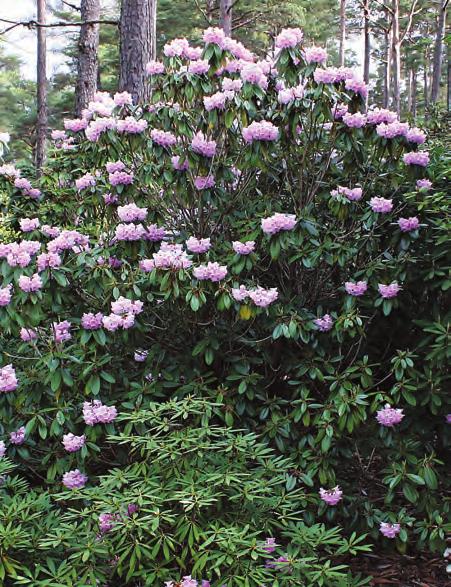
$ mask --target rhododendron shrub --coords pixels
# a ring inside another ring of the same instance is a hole
[[[65,121],[65,130],[54,134],[54,149],[38,186],[9,164],[0,166],[0,180],[9,228],[18,238],[0,244],[1,410],[6,455],[17,463],[30,483],[56,492],[70,490],[92,502],[96,486],[107,490],[118,475],[144,493],[152,475],[131,474],[140,452],[129,439],[146,431],[141,420],[119,415],[139,413],[151,404],[196,396],[217,404],[211,424],[256,431],[267,445],[284,456],[287,492],[305,491],[307,498],[301,509],[304,523],[328,522],[371,534],[373,540],[385,540],[380,524],[400,525],[394,541],[438,548],[444,540],[448,507],[440,497],[445,488],[444,457],[449,435],[445,364],[449,354],[446,308],[446,226],[441,163],[429,154],[423,133],[398,120],[393,112],[367,106],[367,87],[350,69],[327,67],[325,52],[307,46],[298,30],[281,32],[275,51],[262,61],[218,30],[207,30],[201,49],[178,39],[166,47],[162,61],[148,64],[151,103],[134,106],[126,96],[99,93],[80,119]],[[206,575],[186,553],[158,578],[177,581],[183,573],[201,579]],[[125,574],[129,579],[151,567],[139,554]],[[223,570],[216,570],[218,586],[235,563],[222,561]],[[275,539],[289,549],[287,537],[275,532]],[[116,442],[125,425],[127,444]],[[20,444],[9,437],[22,428]],[[116,568],[122,578],[126,553]],[[179,539],[191,549],[189,533]],[[98,565],[110,564],[99,555]],[[139,508],[137,518],[148,515]]]

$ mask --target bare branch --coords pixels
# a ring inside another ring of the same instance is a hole
[[[30,29],[39,28],[49,28],[72,27],[77,27],[94,24],[104,24],[118,26],[119,22],[115,20],[97,20],[79,21],[71,23],[63,21],[59,21],[47,24],[41,23],[35,20],[23,21],[14,21],[2,18],[0,18],[0,22],[3,22],[12,25],[1,31],[0,30],[0,35],[4,34],[9,31],[18,26],[23,26]]]

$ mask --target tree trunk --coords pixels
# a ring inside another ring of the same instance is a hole
[[[220,0],[220,26],[224,31],[227,36],[232,36],[232,8],[233,0]]]
[[[447,108],[448,112],[450,111],[451,107],[451,45],[448,45],[447,58]]]
[[[437,24],[437,28],[434,48],[433,61],[433,72],[431,94],[431,102],[436,103],[439,96],[441,76],[442,66],[443,40],[445,30],[446,10],[448,4],[447,0],[442,0],[440,3]]]
[[[384,109],[389,107],[391,87],[391,28],[387,27],[384,31],[384,45],[385,51],[384,74],[383,104]],[[388,13],[387,15],[387,22],[388,20]]]
[[[47,100],[46,52],[46,29],[43,27],[37,27],[37,111],[36,134],[35,159],[37,174],[40,175],[43,164],[45,160],[46,146],[46,136],[48,123]],[[46,21],[46,0],[37,0],[37,22],[44,25]]]
[[[411,98],[411,112],[414,119],[416,118],[417,112],[417,73],[415,68],[412,69],[412,73]]]
[[[370,36],[370,11],[369,0],[365,0],[363,5],[364,23],[364,70],[363,75],[365,83],[369,84],[370,66],[371,39]]]
[[[428,77],[429,61],[429,57],[427,48],[425,49],[424,68],[424,107],[425,111],[428,108],[429,104],[429,90]]]
[[[393,77],[393,109],[400,115],[401,104],[400,103],[400,87],[401,67],[400,44],[399,21],[399,0],[392,0],[392,55]]]
[[[145,69],[148,62],[156,56],[156,14],[157,0],[122,0],[120,22],[120,91],[126,91],[131,94],[135,103],[145,101],[150,97],[150,88]]]
[[[345,51],[346,29],[346,0],[340,0],[340,21],[339,44],[339,65],[344,67],[345,59]]]
[[[78,46],[78,67],[75,100],[75,105],[76,115],[80,116],[83,109],[87,107],[88,103],[92,100],[97,89],[98,65],[99,24],[81,25]],[[90,21],[99,20],[100,16],[100,0],[82,0],[80,7],[82,21]]]

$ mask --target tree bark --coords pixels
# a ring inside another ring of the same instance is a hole
[[[156,16],[157,0],[122,0],[120,22],[120,79],[119,83],[120,91],[126,91],[131,94],[135,103],[146,101],[150,95],[150,88],[145,69],[148,62],[156,56]]]
[[[369,0],[364,0],[363,8],[364,22],[364,66],[363,77],[366,84],[369,84],[370,66],[371,39],[370,36],[370,9]]]
[[[428,108],[429,104],[429,89],[428,78],[429,60],[429,56],[427,46],[425,50],[424,67],[424,107],[425,111]]]
[[[417,112],[417,74],[416,69],[412,68],[411,100],[411,112],[414,119],[416,118]]]
[[[391,85],[391,27],[388,22],[388,12],[387,15],[387,27],[384,31],[384,47],[385,51],[384,70],[384,77],[383,100],[383,107],[388,108],[390,99]]]
[[[233,0],[220,0],[220,26],[224,31],[227,36],[232,36],[232,8]]]
[[[46,148],[46,137],[48,122],[47,97],[46,53],[46,29],[43,27],[37,27],[37,113],[36,132],[35,161],[38,177],[41,173],[41,170],[45,160]],[[37,0],[37,19],[40,24],[45,24],[46,20],[46,0]]]
[[[400,115],[401,104],[400,103],[400,88],[401,66],[401,60],[400,49],[401,45],[400,41],[399,22],[399,0],[392,0],[392,56],[393,78],[393,109]]]
[[[78,46],[78,67],[76,88],[75,95],[75,105],[76,115],[80,116],[83,109],[87,107],[88,103],[92,100],[97,89],[98,67],[99,25],[99,24],[81,25]],[[100,0],[82,0],[80,7],[82,21],[94,21],[100,19]]]
[[[446,12],[448,1],[446,0],[441,0],[439,8],[439,12],[437,22],[437,28],[434,48],[433,61],[433,72],[431,92],[431,102],[436,103],[439,96],[443,54],[443,40],[445,29]]]
[[[340,21],[339,44],[339,65],[344,67],[345,59],[345,51],[346,29],[346,0],[340,0]]]

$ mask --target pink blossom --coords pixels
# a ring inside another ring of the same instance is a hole
[[[135,203],[131,203],[126,205],[117,207],[117,211],[118,215],[121,221],[126,222],[142,221],[146,219],[148,211],[148,208],[141,208],[134,204]]]
[[[143,349],[139,349],[134,352],[134,360],[137,362],[145,362],[149,353],[149,351]]]
[[[362,128],[366,123],[366,115],[358,112],[354,114],[347,113],[343,116],[343,120],[344,124],[350,128]]]
[[[37,267],[38,271],[43,271],[48,268],[56,268],[62,265],[62,259],[58,253],[41,253],[37,258]]]
[[[198,75],[202,75],[207,73],[209,70],[210,66],[208,60],[198,59],[200,60],[195,60],[190,63],[188,67],[188,72],[192,74]]]
[[[363,192],[361,187],[349,188],[341,186],[338,186],[336,190],[332,190],[331,193],[332,196],[343,195],[350,201],[358,201],[362,198]]]
[[[46,236],[53,238],[57,237],[60,233],[61,232],[59,228],[58,227],[54,227],[47,225],[43,225],[41,228],[41,232]]]
[[[71,323],[66,320],[58,323],[53,322],[52,326],[54,335],[55,343],[61,343],[70,340],[72,337],[70,333]]]
[[[163,242],[158,252],[153,254],[152,259],[145,259],[140,262],[140,269],[146,272],[152,271],[155,269],[187,269],[193,264],[183,249],[182,245],[176,244],[172,244]]]
[[[396,112],[391,111],[387,109],[382,109],[377,107],[368,111],[367,116],[367,120],[368,124],[392,123],[397,121],[398,117]]]
[[[342,499],[343,491],[337,486],[332,489],[328,490],[321,488],[319,492],[321,498],[326,504],[334,506]]]
[[[217,92],[210,96],[204,96],[203,101],[205,109],[208,111],[210,111],[215,109],[224,110],[227,99],[227,94],[223,92]]]
[[[208,140],[201,131],[196,133],[191,142],[191,146],[193,151],[208,158],[214,157],[216,150],[216,141],[212,140]]]
[[[395,121],[387,124],[383,123],[379,124],[376,128],[376,133],[380,136],[384,138],[390,139],[394,138],[398,136],[405,136],[409,131],[409,127],[408,123],[402,123],[398,121]]]
[[[235,300],[239,302],[243,301],[249,297],[249,292],[245,286],[240,284],[239,288],[232,288],[231,293],[232,291],[232,296]]]
[[[242,129],[242,135],[244,139],[247,143],[251,143],[255,140],[256,141],[274,141],[278,140],[279,136],[279,131],[277,127],[269,121],[265,121],[257,122],[254,121],[248,126]]]
[[[254,251],[255,247],[255,241],[248,241],[244,243],[239,241],[233,241],[232,244],[233,249],[237,254],[242,255],[248,255],[252,253]]]
[[[380,197],[374,197],[370,199],[369,204],[372,210],[377,213],[388,213],[392,211],[393,207],[393,202],[391,199],[387,199]]]
[[[18,388],[18,381],[15,370],[11,364],[10,364],[0,368],[0,392],[4,393],[14,391]]]
[[[381,410],[377,411],[376,418],[378,423],[386,427],[392,427],[400,423],[404,417],[403,410],[401,409],[391,408],[389,404],[386,404]]]
[[[272,288],[266,289],[259,286],[253,290],[248,290],[248,294],[249,298],[253,301],[256,306],[261,307],[266,307],[276,301],[278,297],[278,292],[277,288]]]
[[[115,105],[118,106],[133,105],[133,99],[130,93],[129,93],[125,91],[120,93],[115,93],[113,99]]]
[[[11,179],[14,178],[19,178],[20,176],[20,171],[13,166],[15,165],[9,164],[5,164],[1,166],[0,167],[0,175],[2,175]],[[14,186],[17,187],[19,186]]]
[[[181,160],[180,156],[175,156],[171,157],[171,161],[174,169],[178,171],[184,171],[188,169],[189,169],[189,161],[185,158],[181,164],[180,160]]]
[[[293,48],[302,42],[303,38],[303,33],[301,29],[297,28],[288,28],[282,30],[276,38],[275,42],[276,48]]]
[[[115,234],[115,238],[119,241],[136,241],[144,238],[145,232],[144,227],[140,224],[135,224],[132,223],[128,224],[120,224],[116,227]]]
[[[208,27],[203,33],[203,41],[207,44],[215,44],[222,48],[225,40],[226,36],[223,29],[215,27]]]
[[[106,205],[113,205],[117,203],[118,203],[119,199],[118,195],[114,194],[114,195],[110,193],[105,193],[107,194],[103,194],[103,198]]]
[[[81,325],[84,329],[89,330],[96,330],[102,328],[103,314],[99,312],[95,314],[93,313],[84,313],[81,319]]]
[[[165,71],[165,67],[163,63],[158,61],[153,60],[146,64],[146,73],[149,75],[156,75],[163,74]]]
[[[63,230],[59,235],[47,244],[47,250],[50,252],[55,253],[70,249],[73,249],[74,246],[79,246],[84,247],[89,244],[89,237],[80,233],[75,230]]]
[[[20,331],[20,337],[22,341],[27,342],[37,339],[37,335],[36,331],[30,328],[26,328],[22,327]]]
[[[65,118],[64,123],[64,128],[67,130],[74,132],[79,132],[86,129],[88,125],[88,120],[84,119],[74,119],[70,120]]]
[[[143,309],[143,302],[139,300],[134,301],[124,297],[120,296],[116,301],[112,302],[111,307],[113,314],[119,315],[128,314],[137,315],[141,313]]]
[[[113,332],[117,330],[122,327],[123,323],[122,317],[113,313],[111,314],[103,317],[102,320],[102,324],[105,329],[110,332]]]
[[[143,119],[137,120],[133,117],[129,116],[124,119],[117,122],[117,132],[119,133],[138,134],[142,133],[146,129],[148,125],[147,121]]]
[[[422,167],[426,167],[430,161],[429,152],[425,151],[414,151],[406,153],[403,157],[403,160],[406,165],[417,165]]]
[[[314,72],[314,80],[316,83],[331,84],[337,82],[337,72],[336,68],[324,68],[326,69],[317,68]]]
[[[184,56],[191,61],[196,61],[200,60],[201,56],[202,56],[203,50],[201,47],[193,47],[189,46],[185,48],[184,52]]]
[[[83,176],[75,181],[75,184],[78,191],[81,191],[89,187],[92,187],[96,185],[96,180],[95,178],[92,174],[88,173]]]
[[[33,188],[32,187],[32,186],[28,179],[17,177],[14,182],[14,186],[18,189],[24,190],[27,191]]]
[[[240,72],[240,76],[243,81],[246,82],[257,85],[263,89],[267,89],[268,82],[267,78],[262,69],[260,65],[256,63],[246,63],[242,68]]]
[[[174,39],[170,42],[164,45],[163,50],[164,55],[168,57],[179,57],[184,56],[185,51],[189,46],[187,39],[183,38],[179,39]]]
[[[352,296],[358,297],[363,295],[367,290],[368,285],[366,281],[359,281],[357,282],[346,282],[345,285],[345,289],[348,294]]]
[[[418,229],[420,224],[419,220],[415,215],[414,217],[404,218],[399,218],[398,223],[399,227],[402,232],[410,232]]]
[[[276,213],[272,216],[261,220],[261,226],[264,233],[272,235],[276,234],[281,231],[287,231],[293,229],[296,224],[296,218],[294,214]]]
[[[7,262],[10,267],[14,267],[18,266],[23,268],[29,265],[31,261],[31,257],[30,253],[26,251],[17,243],[10,244],[10,249],[6,257]]]
[[[186,242],[186,248],[190,251],[196,253],[205,253],[210,249],[211,245],[210,238],[198,239],[194,237],[189,237]]]
[[[416,144],[423,144],[426,140],[426,134],[420,129],[416,127],[412,127],[406,134],[406,137],[409,142]]]
[[[445,417],[446,422],[447,424],[451,424],[451,412],[449,415],[448,413]]]
[[[214,177],[210,176],[197,176],[194,180],[194,186],[199,190],[207,189],[212,187],[215,185],[215,181]]]
[[[314,319],[314,323],[318,328],[320,332],[326,332],[332,329],[333,324],[333,320],[331,316],[329,314],[325,314],[320,318]]]
[[[126,167],[126,165],[121,161],[118,161],[114,162],[107,162],[106,167],[106,171],[110,174],[119,171],[123,171]]]
[[[397,282],[392,282],[391,284],[387,285],[382,284],[378,284],[378,289],[381,296],[386,299],[389,299],[397,296],[397,295],[401,289],[401,288]]]
[[[64,447],[67,452],[75,452],[81,449],[85,444],[86,439],[85,435],[80,436],[76,436],[71,433],[67,433],[69,434],[63,435],[63,440],[62,442]]]
[[[241,79],[232,79],[226,77],[222,79],[221,84],[222,90],[225,92],[238,92],[242,89],[243,83]]]
[[[176,144],[177,140],[174,134],[169,132],[156,129],[153,129],[150,134],[153,141],[157,144],[164,147],[170,147]]]
[[[199,280],[208,280],[213,282],[217,282],[225,278],[227,274],[227,266],[221,266],[216,262],[209,262],[205,265],[201,265],[193,269],[193,275]]]
[[[0,441],[0,458],[3,458],[6,453],[6,448],[5,443],[4,441]]]
[[[12,444],[19,445],[23,444],[25,440],[25,436],[26,430],[24,426],[21,427],[17,429],[17,430],[10,433],[10,441]]]
[[[23,291],[28,293],[33,292],[40,290],[43,286],[42,281],[38,273],[34,273],[32,277],[24,276],[20,276],[18,282],[19,288]]]
[[[12,296],[12,284],[9,284],[4,287],[0,287],[0,307],[5,307],[11,302]]]
[[[155,224],[151,224],[146,227],[146,231],[144,235],[144,239],[152,242],[156,242],[160,241],[164,239],[166,235],[166,231],[164,227],[159,227]]]
[[[63,475],[62,482],[65,487],[69,489],[80,489],[84,487],[88,480],[88,477],[77,469],[67,472]]]
[[[426,179],[418,179],[416,183],[416,187],[419,189],[429,190],[432,186],[432,182],[430,180]]]
[[[393,524],[384,522],[380,522],[380,532],[386,537],[391,539],[395,538],[400,531],[400,524],[397,523]]]
[[[361,79],[353,77],[354,78],[349,78],[345,79],[345,89],[350,90],[360,95],[365,101],[368,95],[368,88],[366,83]]]
[[[276,548],[278,545],[275,538],[269,537],[267,537],[264,544],[262,548],[268,553],[270,554],[274,552],[275,552]]]
[[[19,223],[22,232],[31,232],[35,230],[40,227],[40,222],[38,218],[34,218],[30,219],[24,218],[26,219],[21,219]]]
[[[324,48],[320,47],[312,46],[314,47],[308,47],[304,49],[304,58],[308,64],[313,63],[325,64],[328,55],[327,52]]]
[[[91,142],[97,142],[101,135],[108,130],[112,130],[117,128],[119,132],[125,132],[129,128],[131,133],[132,131],[134,118],[130,117],[131,121],[128,119],[117,121],[115,118],[110,117],[106,118],[102,118],[91,121],[85,131],[86,138]],[[144,128],[148,125],[146,122]],[[119,130],[120,126],[121,130]]]
[[[111,423],[115,419],[117,415],[117,411],[115,406],[107,406],[102,404],[100,400],[94,400],[90,402],[84,402],[83,407],[83,418],[86,424],[90,426],[100,423]]]
[[[99,529],[101,533],[105,533],[111,531],[114,527],[115,523],[117,519],[117,515],[109,513],[99,514]]]

